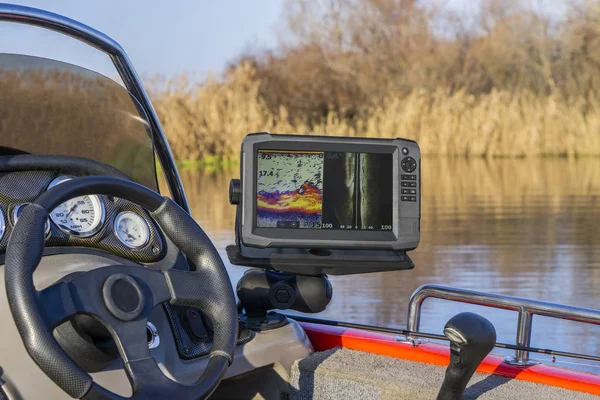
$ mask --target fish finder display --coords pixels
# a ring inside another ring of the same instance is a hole
[[[393,227],[393,154],[374,153],[289,151],[281,150],[259,150],[257,160],[257,188],[256,219],[257,227],[262,228],[362,230],[383,231],[391,231]]]

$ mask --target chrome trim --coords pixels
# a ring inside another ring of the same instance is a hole
[[[142,248],[147,245],[150,239],[150,228],[146,220],[138,214],[134,212],[130,211],[121,211],[115,218],[113,224],[113,232],[119,241],[123,244],[129,248],[134,249],[138,249]],[[138,246],[134,246],[130,244],[123,240],[119,234],[118,228],[118,224],[123,217],[129,214],[137,218],[143,223],[143,227],[146,231],[146,238],[143,244]]]
[[[157,329],[154,324],[148,321],[147,322],[147,329],[151,335],[151,339],[148,341],[148,345],[149,349],[153,349],[157,348],[160,344],[160,337]]]
[[[422,305],[425,299],[434,298],[508,310],[519,312],[516,339],[516,346],[530,347],[533,315],[537,315],[591,324],[600,325],[600,311],[596,310],[529,299],[481,292],[438,285],[423,285],[413,292],[410,299],[408,315],[407,330],[413,332],[419,332]],[[505,362],[518,365],[526,365],[537,364],[537,361],[529,359],[529,351],[521,350],[515,350],[515,357],[505,358]]]
[[[240,174],[242,181],[242,193],[241,195],[242,199],[241,204],[245,204],[244,203],[247,199],[243,198],[245,197],[247,192],[246,189],[246,183],[247,179],[244,179],[245,173],[245,156],[246,156],[245,152],[242,152],[241,157],[241,176]],[[241,206],[241,225],[243,226],[245,219],[245,208],[247,207]],[[256,193],[254,193],[253,196],[256,197]],[[254,222],[252,223],[256,223],[256,218]],[[237,236],[237,231],[236,233],[236,238]]]
[[[0,21],[12,22],[31,25],[62,33],[96,48],[109,56],[127,89],[138,101],[147,117],[153,134],[152,138],[155,149],[162,167],[173,198],[186,212],[190,213],[189,205],[177,169],[172,153],[157,115],[139,77],[125,51],[117,42],[106,35],[84,24],[61,15],[39,9],[16,5],[0,3]]]
[[[13,206],[11,216],[11,220],[13,227],[15,226],[17,221],[19,212],[23,206],[29,205],[33,203],[29,202],[23,202],[25,203],[20,203]],[[50,223],[49,218],[46,219],[45,230],[45,234],[46,238],[50,236]]]
[[[448,327],[443,330],[445,336],[451,341],[458,344],[463,345],[468,343],[467,339],[464,336],[461,332],[452,327]]]
[[[4,213],[1,207],[0,209],[0,241],[3,237],[6,229],[6,223]]]
[[[77,197],[89,197],[92,203],[97,202],[96,206],[98,207],[100,216],[98,224],[93,228],[88,231],[82,232],[78,232],[67,227],[62,225],[55,221],[52,215],[53,210],[49,213],[49,217],[52,222],[62,231],[67,234],[78,237],[90,237],[97,233],[101,230],[104,225],[106,213],[104,203],[100,197],[96,195],[85,195]],[[50,182],[46,190],[48,190],[63,182],[73,179],[72,177],[66,176],[59,176]]]

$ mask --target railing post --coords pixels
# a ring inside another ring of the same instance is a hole
[[[407,330],[410,332],[418,332],[420,328],[421,307],[423,302],[428,295],[428,290],[427,292],[426,286],[421,286],[412,294],[409,303],[407,321]],[[409,334],[401,341],[406,343],[410,343],[414,346],[418,345],[419,340]]]
[[[418,332],[420,328],[420,321],[421,307],[422,301],[411,301],[409,304],[409,309],[407,321],[407,330],[413,332]]]
[[[528,309],[521,307],[518,311],[518,319],[516,339],[516,345],[524,347],[530,347],[531,343],[532,322],[533,314]],[[524,350],[516,350],[514,358],[512,357],[507,357],[503,360],[508,364],[524,366],[540,364],[538,361],[529,359],[529,352]]]
[[[516,343],[517,345],[525,347],[530,347],[531,341],[532,319],[532,314],[524,309],[520,309],[518,315],[518,321]],[[520,361],[528,361],[529,357],[529,351],[517,350],[515,353],[515,358]]]

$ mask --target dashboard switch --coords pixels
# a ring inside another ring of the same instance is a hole
[[[195,341],[204,341],[208,338],[209,334],[206,328],[202,317],[199,311],[195,309],[190,308],[185,311],[184,319],[187,330],[191,337]]]

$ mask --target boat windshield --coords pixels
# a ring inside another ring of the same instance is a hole
[[[0,54],[0,155],[29,153],[34,154],[57,155],[84,157],[108,164],[118,169],[135,181],[152,189],[157,190],[156,170],[151,132],[149,125],[136,99],[122,86],[105,76],[81,67],[58,61],[30,55]]]

